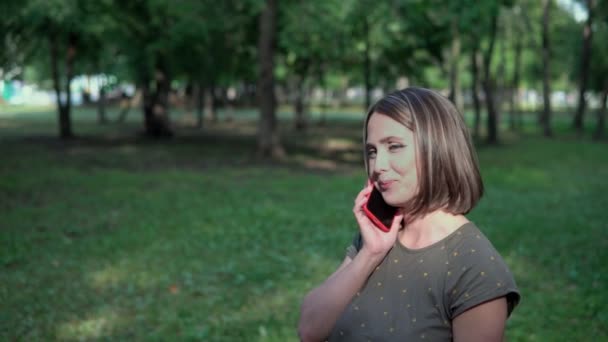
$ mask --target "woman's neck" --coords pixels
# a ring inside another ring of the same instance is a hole
[[[398,239],[405,247],[412,249],[418,249],[426,247],[439,241],[446,237],[463,225],[469,221],[465,216],[448,213],[442,210],[438,210],[428,214],[423,217],[415,219],[404,228],[399,234]]]

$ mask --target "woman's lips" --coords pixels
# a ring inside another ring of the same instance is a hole
[[[396,181],[393,180],[389,180],[391,181],[379,181],[378,184],[379,188],[381,191],[385,191],[389,189],[391,185]]]

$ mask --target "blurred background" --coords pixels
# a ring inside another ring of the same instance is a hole
[[[4,340],[138,340],[295,341],[300,299],[338,266],[357,229],[351,210],[352,201],[365,182],[360,132],[367,107],[388,92],[412,85],[435,89],[450,99],[464,115],[477,147],[487,193],[470,217],[488,235],[514,272],[523,298],[508,324],[507,338],[514,341],[608,340],[608,213],[608,153],[605,123],[608,88],[608,2],[604,0],[395,0],[391,1],[199,0],[98,0],[1,0],[0,7],[0,339]]]

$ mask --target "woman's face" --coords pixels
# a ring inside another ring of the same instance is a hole
[[[370,178],[376,187],[382,194],[385,202],[393,206],[400,206],[406,203],[416,193],[418,183],[416,163],[416,150],[413,132],[402,124],[387,116],[374,112],[368,122],[366,148]]]

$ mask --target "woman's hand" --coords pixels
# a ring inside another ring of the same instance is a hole
[[[390,231],[389,232],[385,232],[376,227],[366,215],[363,210],[363,206],[367,201],[373,189],[373,184],[368,184],[358,195],[355,200],[355,204],[353,210],[355,216],[358,223],[363,240],[363,246],[360,252],[368,253],[370,257],[378,258],[380,261],[394,245],[403,219],[403,215],[400,209],[393,220]]]

